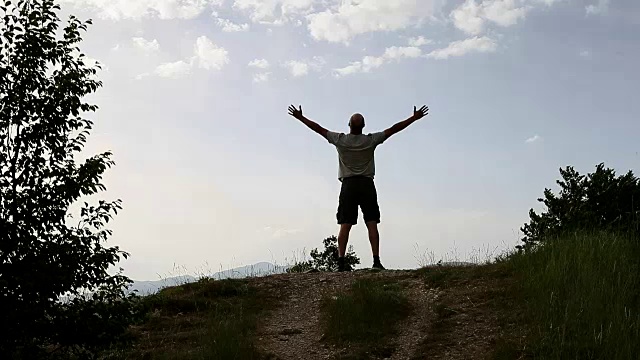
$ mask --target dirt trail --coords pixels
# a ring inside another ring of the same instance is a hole
[[[435,310],[437,318],[428,333],[420,351],[411,359],[479,359],[496,358],[496,352],[499,358],[519,359],[522,355],[522,349],[526,348],[526,330],[523,326],[521,303],[516,300],[511,292],[515,279],[499,267],[484,267],[475,269],[457,269],[460,273],[456,279],[449,282],[439,292]]]
[[[482,359],[491,353],[501,331],[496,314],[490,308],[495,282],[484,280],[462,281],[444,289],[430,288],[418,273],[410,271],[391,271],[373,272],[364,270],[348,273],[321,273],[276,275],[263,278],[257,286],[267,286],[278,291],[283,300],[281,306],[261,320],[258,331],[258,348],[271,359],[292,360],[340,359],[349,356],[350,348],[340,348],[324,342],[320,318],[320,304],[324,294],[330,295],[349,288],[356,279],[371,278],[386,278],[401,284],[412,305],[413,313],[398,328],[397,336],[393,340],[394,352],[383,359],[403,360],[408,359]],[[371,355],[371,359],[382,358]]]
[[[310,274],[292,274],[272,276],[264,281],[275,281],[283,299],[283,305],[274,311],[260,323],[257,336],[259,349],[273,358],[283,360],[314,359],[327,359],[338,353],[339,349],[321,343],[322,333],[319,323],[319,307],[323,294],[327,292],[332,293],[351,284],[354,278],[351,274],[323,273],[314,273]]]

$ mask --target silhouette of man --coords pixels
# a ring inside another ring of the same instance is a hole
[[[338,271],[351,271],[350,267],[346,265],[344,259],[351,227],[357,223],[359,206],[361,210],[367,229],[373,255],[373,269],[384,269],[379,256],[379,238],[378,225],[380,221],[380,213],[374,181],[375,171],[374,152],[376,147],[393,135],[403,130],[411,124],[427,115],[429,110],[427,106],[423,106],[419,109],[414,108],[413,115],[406,119],[381,132],[366,134],[362,132],[365,126],[365,120],[363,116],[357,113],[352,116],[349,122],[350,132],[346,134],[329,131],[303,115],[301,105],[298,109],[292,105],[288,108],[288,113],[325,138],[336,147],[339,157],[339,179],[341,183],[341,188],[338,207],[336,216],[340,229],[338,237],[339,252]]]

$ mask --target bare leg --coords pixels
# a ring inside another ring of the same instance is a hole
[[[338,238],[338,245],[339,257],[344,257],[346,252],[349,235],[350,230],[352,226],[351,224],[341,224],[339,233]]]
[[[373,221],[371,222],[367,222],[366,225],[368,230],[369,240],[371,245],[373,256],[379,256],[379,233],[377,225],[377,222]]]

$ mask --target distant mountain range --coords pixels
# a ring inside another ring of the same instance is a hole
[[[288,267],[279,266],[266,262],[261,262],[256,264],[240,267],[215,273],[207,276],[214,279],[239,278],[264,276],[268,275],[284,273]],[[196,282],[198,278],[188,275],[183,276],[179,276],[153,281],[134,281],[127,291],[129,293],[136,291],[138,295],[146,295],[153,294],[166,287],[181,285],[187,283]]]

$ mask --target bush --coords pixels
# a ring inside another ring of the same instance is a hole
[[[311,251],[310,254],[312,260],[298,263],[286,270],[289,273],[296,273],[314,270],[326,272],[335,271],[338,269],[338,261],[339,255],[338,250],[337,239],[335,236],[331,236],[323,240],[324,247],[324,251],[320,252],[317,248]],[[356,256],[352,246],[349,246],[347,253],[345,255],[345,264],[351,268],[360,263],[360,259]]]
[[[578,229],[591,228],[620,232],[631,232],[637,234],[640,215],[640,180],[630,171],[624,175],[616,177],[614,169],[605,168],[603,163],[597,165],[595,171],[586,175],[581,175],[570,166],[559,170],[563,179],[555,181],[561,188],[558,196],[549,189],[544,189],[544,198],[537,199],[546,206],[546,211],[539,215],[532,209],[529,211],[530,222],[522,227],[524,245],[517,247],[521,249],[528,248],[549,237],[556,237]]]

